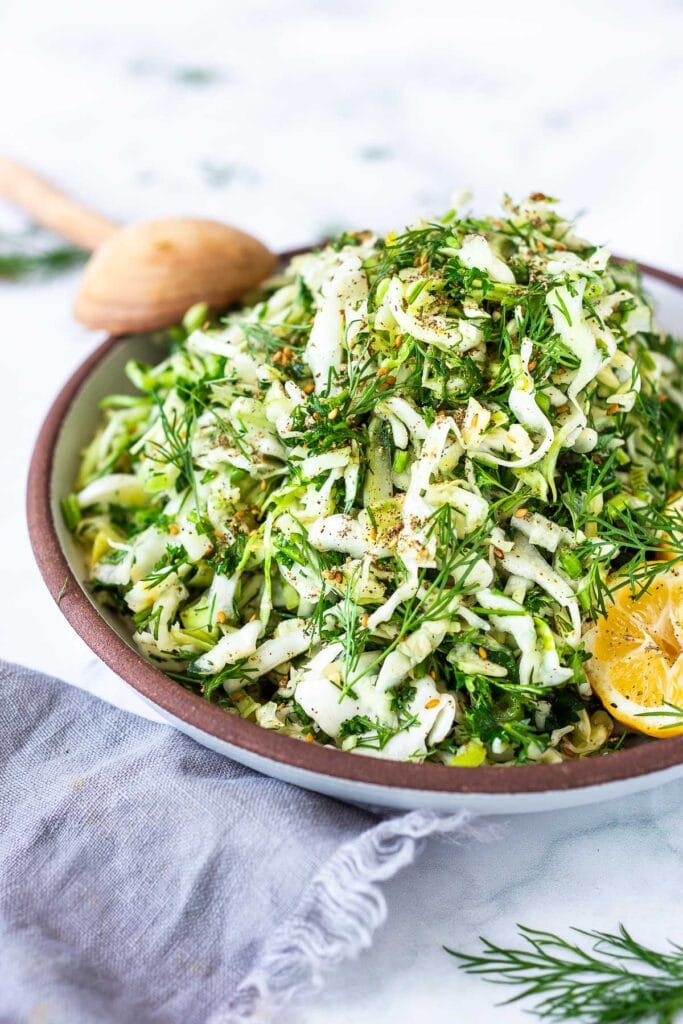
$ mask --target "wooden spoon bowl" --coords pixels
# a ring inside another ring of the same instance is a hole
[[[114,334],[151,330],[179,322],[187,309],[197,302],[206,302],[212,309],[222,309],[233,303],[273,272],[277,259],[265,246],[251,236],[234,228],[209,220],[185,218],[167,218],[138,223],[118,231],[98,249],[87,264],[75,302],[75,315],[80,322],[93,329],[102,329]]]
[[[168,218],[146,221],[123,228],[79,204],[29,169],[11,160],[0,158],[0,193],[30,214],[34,221],[84,248],[96,250],[86,267],[75,302],[75,317],[88,328],[101,329],[113,335],[148,331],[178,323],[190,306],[203,301],[213,310],[221,310],[239,299],[273,272],[277,261],[275,255],[257,239],[235,228],[211,220],[194,218]]]

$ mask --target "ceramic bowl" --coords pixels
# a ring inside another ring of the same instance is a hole
[[[63,387],[48,413],[34,449],[28,483],[28,525],[35,556],[46,583],[64,616],[95,653],[172,724],[207,747],[269,775],[338,798],[364,804],[401,809],[426,808],[446,812],[462,806],[490,813],[519,813],[588,803],[635,792],[683,775],[683,737],[647,742],[608,755],[549,766],[453,768],[432,764],[407,764],[351,754],[276,734],[226,712],[183,688],[137,653],[124,620],[95,602],[85,583],[86,571],[81,553],[62,521],[58,500],[71,491],[84,442],[92,435],[99,419],[98,401],[110,392],[128,390],[123,365],[132,357],[155,363],[165,356],[160,344],[145,336],[106,339],[84,362]],[[661,322],[671,331],[683,333],[683,279],[653,268],[643,268],[648,286],[658,306]]]

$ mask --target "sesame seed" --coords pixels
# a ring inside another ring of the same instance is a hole
[[[227,621],[227,617],[225,612],[219,609],[216,616],[216,620],[221,624],[223,624]]]
[[[514,513],[514,518],[523,518],[527,516],[528,512],[528,508],[518,508]]]
[[[425,703],[424,708],[429,709],[436,707],[440,704],[439,698],[432,698]]]
[[[486,649],[482,646],[481,645],[478,649],[478,651],[479,657],[483,660],[487,660],[488,658],[488,653]]]

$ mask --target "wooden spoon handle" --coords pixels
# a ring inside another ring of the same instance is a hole
[[[0,157],[0,194],[29,214],[36,223],[52,231],[78,246],[90,250],[96,249],[117,230],[119,226],[67,196],[50,183],[26,167],[10,159]]]

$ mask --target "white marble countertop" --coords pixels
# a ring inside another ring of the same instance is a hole
[[[605,2],[538,3],[473,5],[395,0],[272,3],[207,0],[111,4],[6,1],[0,11],[4,143],[7,151],[52,175],[94,206],[124,221],[167,212],[213,216],[247,227],[278,248],[306,242],[341,226],[399,227],[414,213],[442,209],[456,187],[474,187],[480,208],[490,207],[504,190],[516,195],[536,188],[562,197],[567,211],[587,210],[583,230],[620,252],[682,271],[679,117],[682,74],[678,51],[683,11],[673,0]],[[305,1024],[409,1024],[420,1019],[515,1022],[526,1018],[521,1007],[492,1008],[502,992],[458,973],[439,945],[473,949],[477,933],[506,941],[518,920],[539,927],[614,927],[621,919],[647,941],[682,940],[683,897],[677,884],[683,844],[683,783],[609,805],[511,820],[503,841],[471,850],[434,842],[417,866],[390,884],[390,921],[373,950],[340,973],[299,1019]],[[69,308],[76,278],[0,286],[3,332],[0,354],[4,497],[0,522],[5,543],[0,601],[0,654],[53,673],[132,710],[141,710],[136,697],[93,656],[62,619],[38,577],[25,532],[22,493],[31,446],[47,405],[61,383],[98,340],[73,324]],[[0,205],[0,229],[20,226],[22,220]]]

